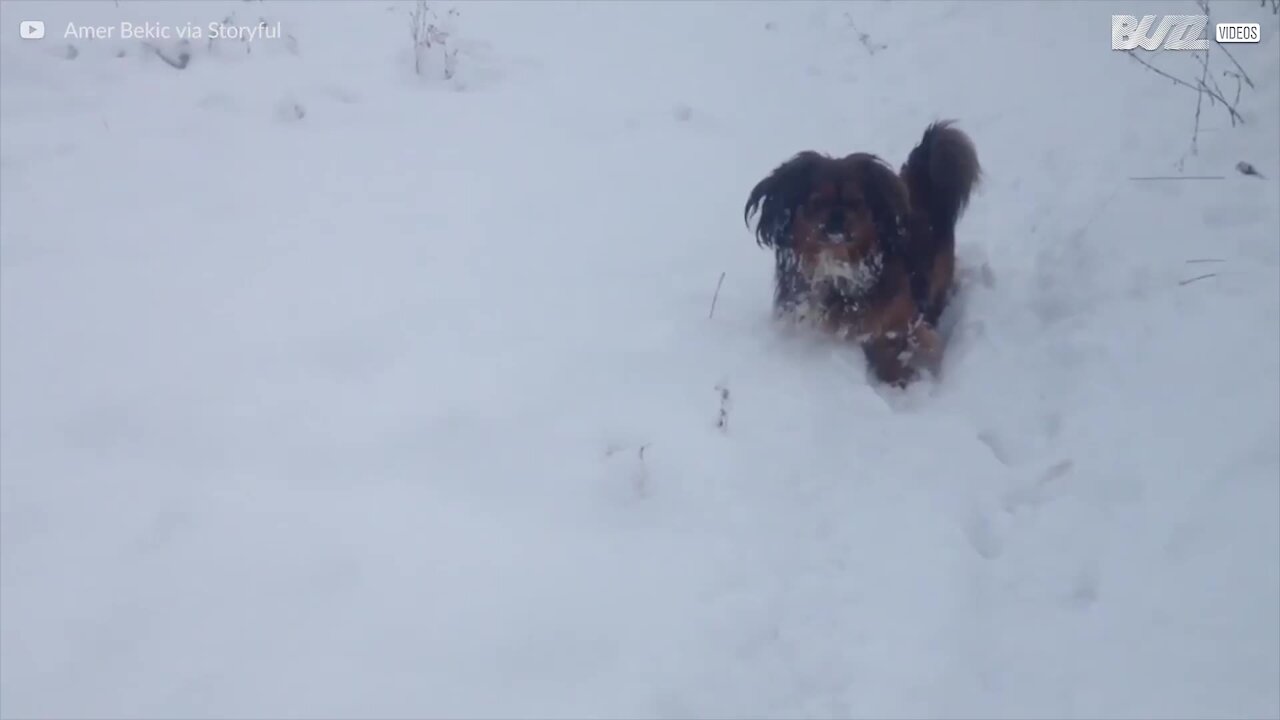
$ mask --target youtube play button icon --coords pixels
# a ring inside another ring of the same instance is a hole
[[[43,21],[22,21],[20,24],[20,36],[24,39],[42,39],[45,35],[45,25]]]

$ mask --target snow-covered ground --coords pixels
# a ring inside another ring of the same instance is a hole
[[[1111,13],[1138,12],[1123,3],[568,3],[432,4],[451,27],[457,74],[444,80],[437,47],[415,77],[406,2],[5,2],[0,7],[0,709],[3,717],[1280,717],[1280,22],[1268,6],[1213,1],[1214,21],[1260,21],[1263,42],[1230,48],[1255,85],[1240,92],[1238,128],[1219,105],[1202,107],[1198,154],[1188,154],[1197,98],[1106,45]],[[975,139],[987,178],[958,229],[964,263],[989,266],[993,283],[968,289],[942,382],[894,392],[869,384],[859,352],[780,331],[769,322],[772,262],[741,222],[747,190],[797,150],[878,152],[896,165],[936,118],[954,118]],[[254,24],[261,16],[288,39],[195,41],[182,71],[119,36],[119,22]],[[1172,75],[1200,77],[1192,52],[1142,55]],[[66,23],[117,27],[114,39],[65,41]],[[1213,45],[1213,73],[1234,98],[1234,67]],[[1142,3],[1141,13],[1197,13],[1193,2]],[[19,20],[44,20],[45,40],[19,39]],[[1222,180],[1133,181],[1131,177],[1218,175]],[[1266,177],[1238,174],[1243,159]]]

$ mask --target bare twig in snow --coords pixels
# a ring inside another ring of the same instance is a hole
[[[845,17],[848,25],[858,36],[860,42],[870,55],[874,56],[878,50],[887,49],[887,45],[880,43],[874,43],[870,38],[869,34],[858,29],[849,13],[845,13]]]
[[[1193,90],[1197,92],[1206,94],[1213,100],[1221,102],[1230,115],[1232,126],[1244,123],[1244,119],[1236,109],[1233,104],[1229,102],[1218,92],[1203,84],[1198,86],[1176,77],[1156,67],[1144,60],[1132,50],[1125,50],[1125,54],[1135,61],[1157,74],[1170,80],[1176,84]]]
[[[413,44],[415,74],[422,75],[423,69],[423,52],[431,47],[431,39],[428,30],[431,11],[425,0],[418,0],[410,14],[410,27]]]
[[[649,473],[645,457],[649,442],[639,446],[637,450],[637,464],[630,473],[629,479],[631,486],[637,497],[643,498],[648,495]],[[628,448],[624,446],[610,443],[605,449],[604,456],[610,458]]]
[[[720,401],[719,412],[716,427],[723,432],[727,432],[728,420],[728,414],[730,398],[730,392],[726,385],[721,384],[715,387],[719,395]]]
[[[1198,155],[1198,139],[1202,106],[1205,94],[1200,91],[1197,95],[1197,101],[1193,127],[1193,133],[1191,143],[1191,155]],[[1198,83],[1198,87],[1205,88],[1209,70],[1209,52],[1207,48],[1203,51],[1194,55],[1202,66],[1201,78]],[[1207,17],[1209,12],[1208,5],[1208,0],[1198,0],[1198,4],[1202,12]]]
[[[1195,277],[1185,280],[1179,282],[1179,286],[1184,286],[1195,282],[1201,280],[1216,277],[1218,273],[1209,273]]]
[[[633,478],[633,486],[638,496],[645,497],[648,495],[649,475],[647,466],[645,462],[645,452],[648,446],[647,443],[639,447],[638,452],[639,466]]]
[[[1252,89],[1257,88],[1247,74],[1225,45],[1219,43],[1217,47],[1224,52],[1239,72],[1231,74],[1243,79],[1246,84]],[[1224,71],[1225,74],[1231,71]]]
[[[719,292],[725,276],[725,272],[722,272],[719,277],[713,296],[709,313],[709,320],[713,317]]]
[[[1227,77],[1227,76],[1234,77],[1237,81],[1237,87],[1233,103],[1238,104],[1242,88],[1242,76],[1238,73],[1230,71],[1224,71],[1222,76]]]
[[[1191,155],[1198,155],[1198,136],[1200,128],[1200,122],[1202,105],[1205,94],[1202,92],[1197,94],[1197,103],[1194,118],[1193,133],[1191,143]],[[1201,87],[1204,87],[1204,81],[1208,74],[1208,52],[1207,50],[1202,53],[1197,55],[1202,65],[1202,73],[1200,83]]]
[[[1212,258],[1198,258],[1196,259],[1190,259],[1184,262],[1188,264],[1220,263],[1226,261],[1222,259]]]
[[[426,55],[433,47],[440,46],[443,57],[443,75],[445,79],[453,79],[457,70],[458,49],[449,47],[450,32],[436,23],[437,15],[430,8],[426,0],[417,0],[414,10],[410,12],[410,26],[413,43],[415,74],[420,75],[424,74]],[[458,17],[460,13],[456,8],[450,8],[446,15],[450,19]]]

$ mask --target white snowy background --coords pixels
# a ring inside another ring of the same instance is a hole
[[[1267,5],[1213,0],[1213,21],[1261,22],[1262,43],[1229,47],[1254,84],[1241,90],[1236,128],[1220,104],[1202,106],[1197,153],[1189,152],[1197,97],[1108,47],[1111,13],[1198,13],[1190,2],[497,2],[431,5],[449,30],[457,73],[445,80],[438,46],[415,76],[407,2],[5,2],[0,10],[0,714],[7,718],[456,717],[1280,717],[1280,23]],[[859,352],[779,330],[769,323],[772,262],[742,223],[742,203],[754,182],[796,151],[873,151],[898,165],[931,120],[953,118],[975,139],[987,178],[958,231],[964,264],[988,264],[993,282],[968,289],[942,381],[895,392],[869,384]],[[256,23],[279,21],[288,40],[194,42],[188,67],[175,70],[134,40],[65,41],[65,25]],[[1200,77],[1192,52],[1142,55],[1177,77]],[[1233,98],[1235,68],[1214,44],[1212,73]],[[45,20],[45,40],[21,40],[17,24]],[[1223,180],[1131,181],[1176,174],[1223,176]]]

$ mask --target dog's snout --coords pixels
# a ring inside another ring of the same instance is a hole
[[[845,221],[845,215],[843,210],[837,209],[831,211],[827,218],[825,225],[827,231],[831,233],[838,233],[844,231]]]

